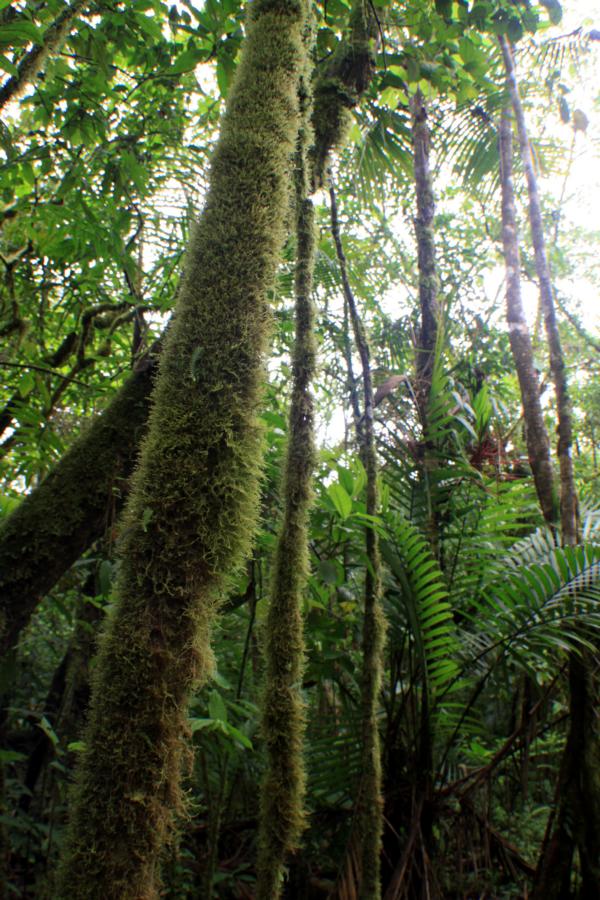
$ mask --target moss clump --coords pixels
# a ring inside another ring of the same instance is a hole
[[[303,45],[304,4],[290,0],[256,0],[251,6],[246,43],[214,156],[206,206],[192,238],[174,320],[165,340],[146,438],[123,525],[118,596],[98,657],[86,751],[79,774],[60,879],[60,896],[72,900],[100,898],[149,898],[157,896],[159,854],[182,804],[180,780],[187,701],[191,689],[211,671],[209,634],[216,603],[227,579],[249,550],[255,526],[263,439],[256,416],[263,373],[262,359],[270,326],[266,293],[273,280],[281,247],[291,164],[299,127],[298,80],[305,53]]]
[[[371,80],[375,67],[375,53],[378,30],[377,20],[372,3],[367,0],[354,0],[350,16],[348,31],[324,69],[317,78],[314,88],[313,129],[316,138],[310,153],[312,168],[311,179],[313,190],[322,185],[328,157],[331,152],[342,146],[352,120],[351,110],[356,106]]]
[[[295,849],[304,825],[303,803],[305,786],[303,755],[304,711],[301,688],[304,655],[302,598],[308,574],[308,516],[312,496],[311,482],[315,459],[313,401],[310,389],[315,370],[316,352],[314,313],[311,297],[315,247],[313,205],[307,197],[308,187],[306,152],[311,133],[308,127],[310,107],[309,72],[301,82],[300,104],[304,114],[304,126],[300,133],[296,167],[297,255],[295,282],[296,308],[296,328],[293,359],[293,381],[288,430],[288,441],[283,482],[284,511],[276,548],[266,632],[266,666],[262,721],[268,764],[262,786],[256,900],[276,900],[280,894],[286,856]]]

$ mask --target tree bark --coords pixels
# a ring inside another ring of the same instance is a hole
[[[434,230],[435,202],[430,167],[430,134],[427,109],[421,91],[417,90],[411,99],[414,175],[416,192],[417,214],[414,221],[417,246],[419,274],[419,295],[421,319],[421,326],[416,349],[416,394],[422,418],[425,422],[438,335],[440,310],[438,302],[439,280],[437,276]]]
[[[504,257],[506,269],[506,304],[509,339],[518,377],[523,408],[528,456],[541,509],[545,520],[552,527],[556,526],[558,518],[558,501],[555,488],[551,457],[550,443],[541,407],[539,382],[534,360],[530,334],[523,308],[521,291],[519,243],[512,172],[512,130],[510,115],[506,111],[501,114],[499,130],[500,178],[502,197],[502,236]]]
[[[581,657],[572,654],[569,661],[570,715],[568,737],[561,765],[556,823],[552,835],[544,847],[538,866],[532,896],[534,900],[560,900],[569,889],[574,842],[578,849],[581,865],[582,882],[580,897],[587,900],[600,894],[600,781],[598,777],[598,765],[600,761],[600,735],[596,722],[598,695],[594,660],[588,652]],[[560,470],[560,514],[562,544],[569,546],[578,542],[578,509],[572,458],[572,413],[564,360],[555,309],[550,271],[546,251],[537,181],[511,48],[507,39],[501,36],[500,41],[507,78],[507,84],[517,126],[522,161],[527,183],[529,202],[529,216],[541,301],[550,356],[550,366],[556,394],[558,426],[558,455]]]
[[[436,481],[432,476],[438,466],[438,455],[430,428],[428,412],[433,374],[440,335],[439,280],[437,272],[434,228],[435,202],[430,165],[430,133],[427,108],[421,91],[417,90],[410,100],[412,123],[413,161],[417,213],[414,220],[418,259],[419,301],[421,324],[416,344],[416,372],[414,393],[423,434],[424,450],[421,475],[425,488],[427,507],[427,530],[434,556],[439,559],[439,504],[436,497]],[[428,725],[422,732],[422,739],[429,730]]]
[[[148,426],[123,523],[115,606],[96,660],[86,747],[77,778],[57,894],[70,900],[154,898],[158,896],[160,856],[184,802],[180,781],[187,748],[185,739],[188,696],[211,672],[210,632],[218,601],[251,547],[258,513],[263,434],[257,419],[270,321],[268,292],[273,282],[285,233],[292,162],[299,130],[298,87],[306,56],[303,35],[308,5],[297,0],[256,0],[250,5],[247,35],[212,162],[210,184],[204,209],[191,240],[174,318],[164,342]]]

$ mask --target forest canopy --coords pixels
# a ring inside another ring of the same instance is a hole
[[[600,895],[600,572],[598,232],[598,24],[555,0],[515,3],[510,0],[250,0],[0,2],[0,695],[0,896],[65,900],[179,898],[394,900],[528,897],[537,900],[592,900]]]

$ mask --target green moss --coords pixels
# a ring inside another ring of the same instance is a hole
[[[295,849],[304,826],[303,802],[305,787],[303,756],[304,710],[301,689],[304,654],[302,600],[308,574],[308,516],[312,496],[311,481],[315,461],[313,401],[310,390],[316,363],[315,323],[311,294],[315,247],[313,205],[307,198],[308,187],[306,149],[312,135],[308,127],[310,109],[309,76],[307,72],[301,86],[300,100],[305,124],[300,134],[296,168],[297,252],[295,283],[296,307],[296,326],[293,361],[293,383],[288,429],[288,441],[282,490],[284,511],[276,548],[266,632],[266,669],[262,711],[262,726],[267,756],[267,770],[262,783],[256,900],[276,900],[280,895],[286,856]]]
[[[83,431],[45,480],[25,498],[0,527],[0,654],[16,645],[22,628],[27,624],[37,605],[58,579],[112,523],[120,492],[131,473],[137,454],[140,437],[145,428],[152,383],[153,368],[149,359],[147,367],[132,374],[105,411]]]
[[[265,293],[272,283],[281,247],[291,165],[299,124],[297,86],[304,55],[302,40],[304,4],[280,0],[259,0],[251,5],[248,35],[214,157],[206,206],[191,241],[174,320],[165,341],[149,424],[124,523],[117,602],[98,657],[85,756],[75,792],[70,832],[62,867],[60,896],[71,900],[101,898],[146,898],[157,896],[159,855],[183,803],[180,785],[187,701],[191,688],[207,677],[212,666],[209,637],[214,612],[226,582],[250,548],[255,528],[263,436],[256,417],[270,317]]]
[[[354,0],[351,12],[347,34],[317,79],[314,88],[313,128],[316,138],[310,154],[312,169],[311,183],[314,189],[322,184],[329,154],[342,146],[352,121],[351,111],[358,103],[370,81],[375,67],[375,54],[378,31],[377,21],[372,4],[365,0]]]

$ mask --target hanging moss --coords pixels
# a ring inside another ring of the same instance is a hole
[[[288,429],[288,441],[282,492],[284,499],[283,519],[275,551],[274,569],[266,631],[266,666],[262,721],[268,764],[262,786],[259,837],[257,900],[276,900],[280,896],[284,865],[288,854],[295,849],[304,825],[303,803],[305,786],[303,755],[304,714],[301,687],[304,650],[302,612],[302,598],[308,574],[308,516],[311,499],[311,479],[315,461],[313,400],[310,391],[316,360],[315,325],[311,294],[315,247],[313,205],[307,197],[308,189],[306,150],[311,133],[308,126],[310,109],[310,75],[307,71],[301,83],[300,103],[305,124],[300,133],[296,167],[297,255],[295,282],[296,310],[296,328],[293,359],[293,383]]]
[[[60,897],[70,900],[156,898],[160,851],[172,827],[174,813],[182,809],[180,774],[186,745],[183,739],[188,693],[211,672],[209,634],[215,606],[226,581],[249,550],[255,529],[262,439],[256,416],[263,374],[262,359],[270,324],[266,292],[273,280],[282,242],[291,161],[298,132],[298,79],[303,60],[304,3],[291,0],[253,0],[244,52],[230,96],[214,158],[206,207],[192,237],[173,325],[167,336],[154,395],[150,421],[124,521],[116,604],[98,656],[85,755],[79,774],[60,879]]]
[[[319,187],[322,183],[329,153],[342,146],[352,120],[351,110],[356,106],[371,80],[375,67],[375,56],[378,27],[373,5],[369,0],[354,0],[349,22],[348,33],[316,80],[314,91],[313,128],[316,138],[310,154],[312,163],[312,188]]]

